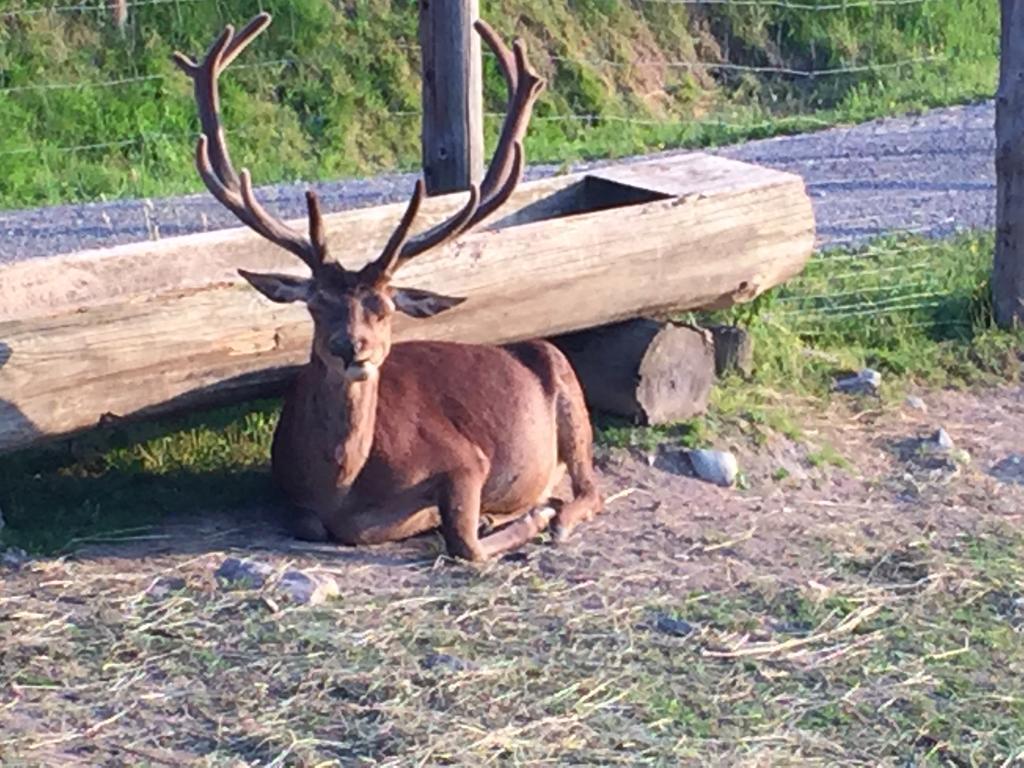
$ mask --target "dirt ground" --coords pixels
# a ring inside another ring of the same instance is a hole
[[[801,589],[828,588],[838,558],[897,573],[903,553],[1007,526],[1019,529],[1024,515],[1024,389],[1014,387],[979,391],[920,393],[926,411],[902,402],[883,406],[871,401],[836,401],[828,410],[795,408],[800,434],[789,438],[770,432],[736,437],[727,447],[737,453],[744,479],[740,489],[721,489],[695,479],[684,452],[669,445],[652,452],[609,448],[597,456],[608,510],[594,522],[580,527],[569,542],[556,548],[543,540],[482,569],[487,579],[528,578],[558,585],[598,585],[611,604],[628,596],[726,593],[749,583],[769,583]],[[0,673],[13,676],[0,691],[0,761],[10,765],[116,764],[191,764],[210,751],[155,746],[160,739],[128,738],[117,710],[91,708],[69,688],[75,662],[59,655],[82,622],[96,622],[100,611],[131,612],[143,603],[158,580],[179,579],[198,594],[218,594],[213,572],[226,556],[252,557],[276,567],[296,567],[333,575],[340,587],[342,604],[381,598],[407,600],[439,590],[455,596],[476,569],[444,561],[439,536],[428,536],[398,545],[359,549],[307,545],[283,537],[267,510],[255,509],[224,515],[203,511],[127,541],[94,543],[65,558],[36,560],[0,571],[0,651],[16,669],[0,663]],[[957,446],[952,454],[927,451],[928,437],[942,426]],[[236,750],[234,759],[205,759],[206,764],[275,764]],[[106,689],[112,697],[142,680],[108,678]],[[90,666],[77,683],[95,694],[96,668]],[[292,754],[276,764],[311,765]],[[28,667],[38,668],[37,682],[21,673]]]
[[[697,589],[712,589],[767,575],[793,580],[821,577],[819,565],[807,552],[813,542],[826,542],[868,557],[895,544],[957,536],[1000,522],[1018,525],[1024,515],[1024,388],[925,394],[925,412],[906,405],[874,409],[871,402],[838,402],[826,412],[802,411],[796,418],[802,432],[798,440],[771,433],[761,441],[737,438],[720,446],[737,454],[746,489],[722,489],[696,479],[684,450],[666,446],[649,452],[638,449],[599,449],[597,460],[608,509],[595,522],[578,528],[569,542],[556,548],[540,542],[506,559],[533,562],[545,575],[580,581],[606,573],[642,571],[677,582],[682,576]],[[161,574],[201,578],[226,556],[254,556],[271,563],[287,562],[332,573],[345,593],[427,585],[443,546],[439,536],[426,536],[400,544],[358,549],[305,543],[289,539],[274,519],[274,510],[257,508],[224,514],[212,511],[171,520],[160,529],[128,541],[84,546],[72,557],[5,574],[6,595],[32,584],[34,572],[67,567],[83,574],[113,570],[140,586]],[[968,462],[920,448],[940,426],[969,457]]]

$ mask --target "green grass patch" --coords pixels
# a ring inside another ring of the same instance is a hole
[[[710,750],[740,743],[745,753],[789,754],[798,744],[816,756],[853,764],[899,763],[921,765],[988,765],[1020,754],[1024,737],[1024,690],[1013,684],[1006,688],[1004,670],[1021,668],[1024,661],[1018,635],[1024,619],[1019,598],[1021,537],[1000,534],[961,539],[945,550],[920,547],[900,561],[899,553],[888,552],[867,563],[834,556],[832,565],[844,574],[832,590],[806,590],[794,587],[749,587],[714,595],[694,594],[670,613],[704,631],[679,649],[672,675],[651,675],[640,698],[664,733],[677,734],[689,757],[706,757]],[[904,569],[878,567],[899,562]]]
[[[713,390],[710,413],[685,424],[654,428],[602,423],[601,441],[609,445],[648,448],[667,441],[686,447],[704,446],[723,433],[739,433],[758,446],[777,433],[795,441],[803,436],[790,408],[794,397],[818,403],[828,396],[838,376],[870,366],[883,374],[882,396],[891,399],[900,395],[910,385],[959,388],[1018,380],[1024,344],[1022,333],[1001,331],[993,325],[989,281],[993,240],[991,233],[974,232],[939,241],[912,236],[883,237],[859,248],[833,250],[815,256],[801,275],[748,304],[713,313],[689,313],[678,319],[699,324],[728,323],[743,326],[754,336],[755,372],[748,381],[732,376]],[[818,465],[842,466],[842,458],[823,447],[812,454]]]
[[[361,0],[340,6],[315,0],[284,0],[163,3],[133,6],[124,35],[112,27],[102,3],[56,13],[42,11],[52,0],[12,0],[0,14],[0,208],[132,196],[155,196],[201,189],[192,164],[196,119],[189,81],[168,62],[173,49],[199,55],[226,22],[240,24],[263,8],[274,14],[275,22],[223,79],[223,107],[234,155],[260,183],[352,176],[419,165],[419,63],[416,4]],[[522,34],[550,87],[537,108],[526,146],[530,161],[566,162],[586,158],[623,156],[653,149],[709,146],[990,97],[995,90],[998,56],[998,7],[987,0],[948,1],[813,11],[770,7],[585,0],[566,4],[542,0],[484,1],[481,12],[505,34]],[[491,114],[504,109],[503,81],[490,57],[485,72],[486,107]],[[825,73],[813,78],[771,73],[772,68]],[[494,143],[500,119],[487,119],[488,142]],[[701,63],[736,65],[760,70],[703,67]],[[827,73],[850,65],[858,69],[848,73]]]
[[[1018,367],[1019,336],[993,330],[989,281],[993,240],[989,233],[970,233],[939,242],[904,236],[879,239],[859,249],[830,251],[815,257],[803,274],[755,302],[751,308],[741,307],[725,314],[725,319],[747,320],[761,353],[757,361],[759,382],[822,395],[837,369],[875,368],[891,379],[936,386],[963,386],[1013,378]]]
[[[185,513],[206,508],[231,507],[265,498],[273,490],[267,469],[271,439],[278,412],[277,402],[254,402],[235,407],[155,423],[101,431],[53,447],[22,452],[0,458],[0,505],[8,526],[0,531],[0,543],[20,547],[32,552],[58,552],[88,539],[130,536],[161,520],[168,512]]]

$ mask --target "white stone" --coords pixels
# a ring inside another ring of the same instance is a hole
[[[936,433],[932,436],[931,441],[936,448],[943,451],[952,451],[955,446],[954,442],[948,432],[943,428],[939,428]]]
[[[927,406],[923,399],[917,396],[911,395],[905,399],[905,405],[909,408],[922,412],[927,412]]]
[[[851,394],[868,394],[873,395],[878,394],[882,381],[882,377],[879,372],[869,368],[864,368],[855,375],[839,380],[835,383],[835,389],[839,391]]]
[[[263,586],[273,570],[269,565],[246,559],[242,560],[230,556],[222,562],[215,573],[216,577],[232,587],[237,587],[258,589]]]
[[[339,595],[339,588],[335,579],[327,574],[318,574],[312,575],[295,569],[284,572],[277,584],[276,588],[280,595],[293,603],[304,605],[318,605]]]
[[[708,482],[724,487],[730,487],[735,484],[739,471],[738,463],[735,457],[731,452],[706,449],[692,450],[688,455],[698,477]]]

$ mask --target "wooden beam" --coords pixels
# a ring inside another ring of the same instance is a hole
[[[420,39],[422,62],[422,163],[427,192],[434,195],[466,190],[472,183],[481,181],[484,164],[482,63],[480,37],[472,28],[479,15],[479,0],[420,0]]]
[[[144,301],[154,294],[188,293],[225,285],[242,284],[236,269],[304,273],[305,267],[295,258],[243,227],[216,231],[0,264],[0,323],[94,309],[114,303]],[[360,267],[379,252],[404,212],[405,202],[324,215],[329,250],[335,259],[352,268]],[[492,226],[505,227],[552,218],[589,207],[584,179],[578,175],[565,175],[519,185]],[[416,222],[423,230],[451,216],[466,203],[464,193],[425,199]],[[307,223],[304,218],[290,221],[303,232]],[[410,269],[415,270],[425,257],[419,257]]]
[[[617,168],[523,184],[494,228],[475,232],[412,262],[400,274],[398,283],[470,298],[462,306],[430,320],[398,319],[396,339],[443,339],[491,343],[554,335],[675,309],[693,309],[747,300],[801,272],[813,248],[814,226],[810,201],[800,177],[726,159],[692,153],[627,169]],[[234,272],[235,268],[304,272],[297,260],[247,230],[234,229],[0,266],[0,452],[96,425],[106,413],[127,418],[233,398],[280,385],[293,367],[307,361],[311,324],[303,306],[271,304],[248,287]],[[404,206],[393,205],[325,216],[331,252],[355,269],[377,254]],[[425,226],[458,208],[464,195],[427,200]]]
[[[1020,327],[1024,322],[1024,0],[1000,0],[1002,25],[1001,36],[1000,78],[996,101],[996,116],[997,234],[992,285],[995,321],[1003,328]]]
[[[127,22],[128,14],[128,5],[127,0],[111,0],[110,7],[113,24],[123,33]]]

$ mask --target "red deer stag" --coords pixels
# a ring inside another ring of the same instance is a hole
[[[237,34],[227,26],[200,64],[177,52],[175,62],[193,81],[202,130],[195,157],[199,172],[212,195],[257,233],[300,258],[312,271],[311,278],[238,271],[255,289],[274,302],[304,301],[315,323],[310,361],[301,370],[287,395],[272,445],[273,479],[291,500],[293,532],[302,538],[368,544],[399,540],[440,526],[449,554],[471,560],[487,559],[523,545],[550,525],[557,540],[563,539],[577,523],[592,518],[602,507],[592,465],[592,432],[580,385],[563,354],[545,341],[527,342],[500,347],[419,341],[392,344],[392,321],[396,311],[417,318],[432,317],[464,300],[391,285],[393,275],[410,260],[457,237],[490,216],[510,197],[521,177],[524,163],[523,140],[534,101],[545,85],[527,61],[521,40],[511,52],[487,24],[477,21],[476,30],[496,54],[511,94],[497,150],[482,184],[471,188],[467,204],[448,220],[416,236],[409,235],[425,192],[419,180],[406,212],[378,258],[355,272],[329,259],[317,195],[307,191],[308,236],[275,218],[256,200],[248,171],[234,173],[219,116],[218,76],[271,21],[264,12]],[[549,497],[568,469],[574,498],[566,503]],[[498,527],[481,535],[482,519]]]

